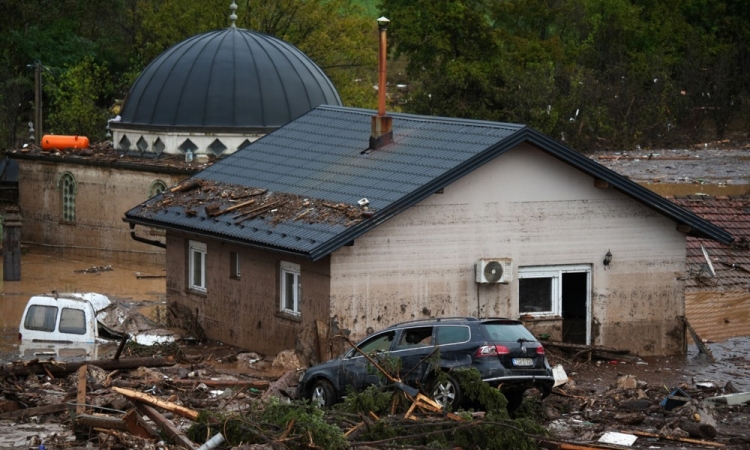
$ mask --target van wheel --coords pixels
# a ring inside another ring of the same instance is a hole
[[[503,392],[507,400],[507,410],[510,412],[517,410],[521,405],[523,401],[524,393],[526,391],[520,390],[511,391]]]
[[[462,404],[463,398],[460,386],[455,379],[450,375],[446,374],[445,378],[441,377],[435,380],[432,385],[432,397],[441,407],[451,410],[455,410]]]
[[[331,406],[335,403],[335,391],[333,385],[325,379],[318,379],[313,384],[311,389],[309,398],[312,404],[322,408],[327,408]]]

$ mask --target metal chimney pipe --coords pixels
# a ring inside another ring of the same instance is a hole
[[[378,18],[379,38],[379,57],[378,80],[378,92],[379,96],[378,107],[378,115],[383,117],[386,113],[386,99],[387,83],[386,79],[387,33],[386,33],[388,25],[390,21],[384,17]]]
[[[386,17],[382,17],[377,20],[379,29],[379,56],[378,85],[378,114],[372,117],[371,132],[369,149],[374,150],[389,144],[393,141],[392,124],[392,118],[386,115],[386,94],[387,90],[386,83],[386,63],[387,49],[386,32],[389,21]]]

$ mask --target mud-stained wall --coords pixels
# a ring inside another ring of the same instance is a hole
[[[675,223],[614,189],[595,187],[593,178],[526,144],[503,155],[357,239],[353,246],[334,251],[331,262],[331,311],[343,329],[349,329],[357,337],[400,321],[438,316],[468,315],[518,317],[518,266],[589,265],[591,270],[592,343],[632,350],[642,354],[680,353],[684,348],[684,331],[676,318],[684,313],[683,274],[685,259],[685,236],[676,230]],[[513,283],[476,285],[473,265],[479,258],[511,257],[513,261]],[[559,336],[560,319],[527,322],[534,331]],[[614,255],[608,268],[602,262],[608,250]]]
[[[730,290],[723,292],[700,292],[686,293],[686,316],[691,325],[701,338],[716,341],[723,341],[730,338],[750,335],[750,294],[745,291]]]
[[[169,232],[167,238],[167,301],[185,305],[197,318],[209,338],[232,344],[266,355],[274,355],[283,350],[294,348],[296,338],[304,326],[316,320],[329,322],[330,268],[329,258],[316,262],[198,237],[192,239],[207,244],[206,267],[206,294],[188,290],[188,246],[190,237]],[[279,288],[280,284],[280,263],[283,261],[300,265],[300,282],[301,286],[300,317],[294,317],[280,312]],[[241,278],[231,278],[230,252],[239,252]]]
[[[26,244],[35,244],[58,248],[62,251],[75,248],[78,253],[88,251],[105,257],[110,252],[120,258],[159,264],[165,262],[164,249],[135,241],[130,237],[130,226],[122,221],[125,212],[148,198],[149,189],[153,182],[160,180],[170,187],[183,179],[185,175],[96,167],[55,162],[33,161],[19,159],[19,204],[23,218],[22,239]],[[62,219],[62,196],[59,180],[64,173],[69,173],[74,177],[76,184],[75,211],[76,223],[65,223]],[[158,235],[150,236],[151,230],[140,229],[139,235],[156,239]]]

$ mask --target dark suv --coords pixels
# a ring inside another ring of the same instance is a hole
[[[480,319],[469,317],[450,317],[406,322],[395,325],[369,336],[356,345],[363,353],[374,355],[382,352],[401,359],[400,376],[407,385],[425,387],[438,404],[455,409],[463,403],[462,389],[449,371],[455,368],[476,368],[485,382],[502,390],[508,400],[508,409],[513,410],[520,406],[525,390],[536,386],[545,398],[549,394],[555,380],[541,345],[520,321],[500,318]],[[298,394],[322,406],[329,406],[341,400],[349,388],[360,392],[370,385],[380,383],[383,378],[370,365],[367,359],[353,348],[339,357],[307,369],[300,379]],[[428,363],[422,361],[434,352],[440,355],[439,367],[448,375],[439,379]]]

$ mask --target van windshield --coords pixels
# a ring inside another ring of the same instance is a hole
[[[24,328],[31,330],[46,331],[51,332],[55,330],[57,315],[57,307],[51,306],[33,305],[29,307],[29,309],[24,324]]]

